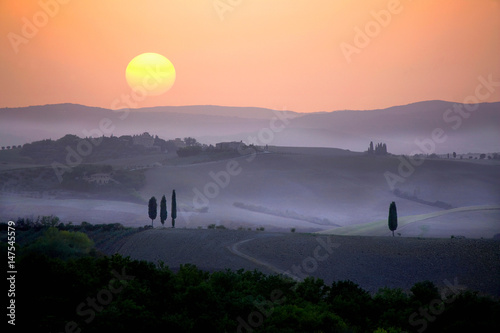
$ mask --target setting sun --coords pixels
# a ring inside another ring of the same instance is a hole
[[[135,90],[142,90],[149,95],[155,96],[164,94],[166,92],[171,89],[175,81],[176,73],[174,66],[166,57],[156,53],[144,53],[131,60],[126,69],[126,79],[130,87]]]

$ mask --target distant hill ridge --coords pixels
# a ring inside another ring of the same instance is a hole
[[[84,137],[86,133],[98,133],[104,118],[108,132],[102,131],[105,136],[149,132],[157,133],[161,138],[168,139],[191,136],[206,144],[223,141],[242,140],[247,143],[311,147],[335,147],[359,151],[365,150],[370,141],[387,142],[389,152],[408,154],[418,148],[414,141],[429,139],[435,129],[443,129],[446,140],[436,145],[435,153],[455,152],[459,153],[500,151],[500,102],[478,104],[475,111],[469,112],[460,104],[443,101],[424,101],[405,105],[373,110],[349,110],[325,112],[301,113],[254,107],[230,107],[209,105],[181,106],[163,106],[148,108],[113,110],[97,107],[91,107],[75,104],[59,104],[0,109],[0,145],[17,145],[48,138],[59,138],[69,133]],[[276,111],[286,120],[281,128],[279,121],[270,122],[277,117]]]

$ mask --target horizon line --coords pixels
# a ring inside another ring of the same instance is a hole
[[[473,103],[463,103],[436,99],[438,100],[425,100],[408,103],[407,104],[393,105],[384,108],[362,109],[339,109],[327,111],[318,111],[304,112],[289,110],[281,110],[260,106],[241,106],[227,105],[205,104],[177,105],[161,105],[144,107],[134,108],[128,108],[129,110],[153,109],[156,108],[169,108],[198,107],[209,107],[232,108],[251,108],[276,111],[291,112],[301,114],[328,113],[346,111],[352,111],[356,112],[371,111],[384,110],[397,107],[402,107],[416,104],[432,102],[443,102],[443,103],[468,105],[475,104],[491,104],[500,103],[500,101]],[[53,106],[70,105],[81,106],[89,108],[95,108],[107,110],[123,110],[127,108],[115,109],[102,107],[69,102],[63,102],[61,103],[55,103],[41,104],[22,106],[14,106],[16,107],[8,106],[0,107],[0,109],[17,109],[35,107],[42,107]]]

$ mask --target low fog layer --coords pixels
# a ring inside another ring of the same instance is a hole
[[[438,212],[451,208],[471,206],[500,206],[500,165],[494,161],[426,160],[409,175],[402,173],[401,160],[395,157],[368,156],[363,154],[331,149],[298,149],[288,148],[269,153],[245,156],[227,160],[180,166],[165,166],[149,169],[146,173],[146,185],[139,191],[145,200],[154,195],[159,200],[163,194],[169,195],[175,188],[180,212],[175,226],[193,228],[215,224],[234,229],[264,227],[268,230],[289,231],[292,227],[299,231],[319,231],[360,224],[386,219],[390,202],[396,201],[399,217]],[[49,200],[29,198],[19,198],[3,195],[0,202],[2,220],[27,215],[57,215],[65,221],[100,223],[118,222],[130,226],[141,226],[152,223],[147,216],[147,205],[115,201],[69,199],[65,200]],[[398,231],[404,236],[449,237],[453,235],[463,235],[469,237],[492,237],[500,232],[500,210],[491,210],[449,214],[419,222]],[[386,179],[387,172],[399,176],[398,181],[389,184]],[[160,222],[156,220],[154,225],[159,226]],[[391,234],[387,228],[385,235]]]

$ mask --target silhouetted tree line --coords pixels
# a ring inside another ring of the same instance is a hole
[[[369,147],[368,148],[368,154],[380,155],[384,155],[388,154],[387,149],[387,147],[385,143],[377,143],[375,147],[375,149],[373,143],[371,140]]]
[[[164,140],[156,136],[152,139],[153,143],[151,147],[136,143],[132,135],[115,136],[95,138],[81,138],[75,135],[69,134],[57,140],[48,139],[25,144],[21,147],[20,155],[29,157],[38,162],[52,162],[56,161],[64,164],[69,154],[79,154],[85,162],[93,162],[113,158],[130,157],[157,152],[173,151],[175,152],[178,148],[175,140]],[[81,141],[86,141],[84,146]]]
[[[23,146],[21,145],[14,145],[10,146],[2,146],[1,149],[2,150],[19,149]]]
[[[496,153],[491,154],[481,153],[479,155],[479,159],[481,160],[485,159],[492,160],[499,160],[500,158],[500,154]],[[423,156],[421,157],[436,158],[440,158],[440,156],[434,153],[429,155],[421,154],[417,154],[415,155],[416,157]],[[464,159],[464,155],[466,159],[478,159],[477,155],[476,157],[475,157],[468,154],[463,154],[459,156],[460,159]],[[458,156],[456,152],[452,152],[451,156],[448,152],[447,157],[449,160],[452,156],[455,160]]]
[[[200,144],[195,138],[189,137],[185,137],[187,138],[183,138],[185,139],[183,140],[187,147],[188,146],[200,146]]]
[[[64,223],[56,216],[51,215],[49,216],[39,216],[36,218],[29,218],[25,217],[15,220],[15,227],[17,231],[35,231],[35,232],[47,230],[49,228],[53,227],[59,230],[74,231],[81,231],[83,232],[100,230],[105,231],[116,231],[126,229],[121,223],[99,224],[92,224],[84,221],[79,224],[73,224],[72,222]],[[7,223],[0,223],[0,232],[8,231],[8,227]]]
[[[177,155],[180,157],[184,157],[195,156],[201,153],[202,151],[207,150],[208,146],[207,145],[203,145],[200,143],[194,138],[190,137],[187,137],[183,139],[184,147],[180,147],[177,151]]]
[[[441,201],[438,200],[434,201],[430,201],[419,198],[418,197],[415,193],[413,194],[408,193],[400,190],[401,189],[394,189],[393,192],[396,196],[409,200],[410,200],[421,203],[427,205],[436,207],[444,209],[450,209],[454,208],[454,206],[448,203]]]

